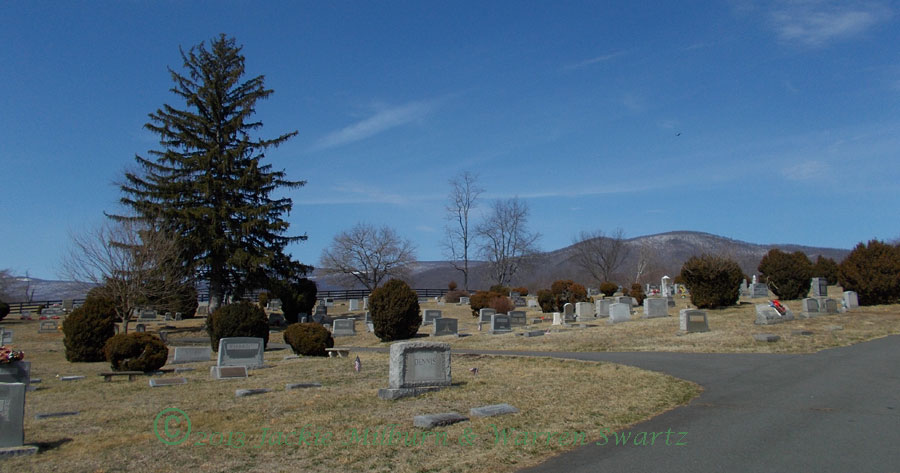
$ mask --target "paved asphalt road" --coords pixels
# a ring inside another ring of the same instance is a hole
[[[606,445],[589,444],[522,472],[677,472],[900,472],[900,336],[892,336],[867,342],[805,355],[653,353],[567,353],[454,350],[455,353],[471,353],[540,356],[619,363],[665,373],[700,384],[705,391],[690,403],[627,429],[635,436],[643,432],[687,432],[686,436],[671,434],[669,447],[665,443],[665,434],[657,436],[654,446],[616,446],[613,436]],[[686,442],[685,446],[673,445],[679,441]]]
[[[665,446],[665,434],[658,435],[654,446],[616,446],[614,437],[605,445],[588,445],[553,458],[524,472],[854,472],[900,472],[900,336],[892,336],[868,342],[807,355],[653,353],[581,353],[477,352],[544,356],[620,363],[665,373],[700,384],[705,391],[688,405],[663,414],[628,429],[634,436],[644,432],[687,432],[683,440],[687,446],[673,445],[682,438],[672,433],[669,446]]]

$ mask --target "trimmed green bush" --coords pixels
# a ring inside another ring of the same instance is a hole
[[[611,297],[616,293],[618,289],[618,285],[611,282],[607,281],[600,284],[599,289],[603,296],[607,297]]]
[[[281,300],[282,304],[282,312],[288,324],[298,323],[300,313],[311,315],[316,302],[317,290],[316,283],[306,278],[302,278],[298,280],[290,282],[286,281],[275,281],[270,288],[271,292],[270,296]]]
[[[64,336],[65,355],[67,360],[71,362],[90,362],[105,361],[106,357],[103,349],[107,341],[115,335],[115,306],[107,299],[89,294],[83,305],[73,310],[63,321],[62,329]]]
[[[0,301],[0,320],[1,320],[10,313],[10,308],[9,304],[3,301]]]
[[[682,267],[680,274],[691,295],[692,303],[699,308],[711,308],[724,307],[736,304],[739,299],[739,289],[743,274],[737,262],[727,258],[711,255],[703,255],[690,258]]]
[[[552,293],[549,289],[542,289],[537,291],[537,296],[538,304],[540,305],[542,312],[546,313],[555,312],[555,300]]]
[[[383,341],[402,340],[412,338],[417,332],[422,320],[419,310],[418,298],[417,293],[410,288],[405,282],[397,279],[392,279],[380,287],[375,289],[369,297],[369,307],[375,335]]]
[[[860,305],[869,305],[888,304],[900,302],[900,248],[885,243],[877,240],[870,240],[867,245],[859,243],[844,260],[839,266],[839,282],[845,291],[853,291],[857,292]]]
[[[255,304],[247,300],[218,307],[207,319],[207,330],[213,350],[217,352],[220,339],[231,337],[251,337],[262,338],[267,346],[269,335],[268,318],[264,311]]]
[[[111,368],[116,371],[139,371],[146,372],[155,371],[165,365],[168,355],[168,350],[164,342],[155,335],[147,333],[116,334],[106,342],[103,349],[106,360],[110,362]]]
[[[789,254],[776,249],[771,249],[760,261],[758,269],[762,275],[766,277],[769,288],[782,300],[792,300],[804,298],[809,294],[812,273],[812,265],[807,256],[799,251]]]
[[[839,267],[835,260],[819,255],[812,269],[812,277],[822,277],[826,279],[829,285],[834,285],[838,284],[838,277]]]
[[[290,345],[294,353],[298,355],[309,356],[327,356],[326,349],[334,347],[334,341],[330,332],[322,325],[318,323],[296,323],[288,326],[285,330],[283,334],[285,342]]]

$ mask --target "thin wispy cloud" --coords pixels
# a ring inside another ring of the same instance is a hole
[[[372,137],[389,130],[421,120],[434,111],[438,106],[438,101],[432,100],[430,101],[417,101],[380,110],[371,116],[339,130],[329,133],[317,141],[313,147],[314,150],[321,150],[345,145]]]
[[[814,160],[809,160],[787,167],[782,170],[782,175],[787,179],[795,181],[801,181],[820,180],[828,178],[831,173],[831,166],[825,162]]]
[[[811,1],[794,3],[771,12],[771,24],[781,39],[790,42],[798,42],[811,47],[819,47],[831,42],[849,38],[860,34],[891,17],[893,11],[882,5],[870,3],[832,2]]]
[[[605,62],[625,54],[624,50],[616,52],[606,54],[583,60],[577,63],[565,66],[565,69],[570,70],[583,68],[595,64]]]
[[[294,198],[294,205],[342,205],[351,204],[355,205],[367,204],[409,205],[446,198],[446,195],[418,195],[389,192],[373,186],[350,182],[345,185],[333,186],[323,197],[307,198]]]

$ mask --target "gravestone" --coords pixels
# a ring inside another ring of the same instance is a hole
[[[74,300],[72,299],[64,299],[62,303],[63,310],[67,312],[71,312],[74,308]]]
[[[46,321],[41,321],[40,324],[38,333],[58,333],[58,323],[54,320],[48,320]]]
[[[625,322],[630,320],[631,314],[630,304],[622,303],[616,303],[610,304],[609,309],[609,316],[608,323],[616,323]]]
[[[807,318],[818,316],[820,312],[819,301],[814,298],[806,298],[801,301],[801,311],[800,316]]]
[[[785,308],[785,314],[781,314],[773,307],[768,304],[756,304],[756,313],[757,315],[755,323],[758,325],[769,325],[791,320],[795,319],[790,309]]]
[[[750,285],[749,290],[749,298],[768,298],[768,289],[766,285],[761,283],[754,282]]]
[[[848,309],[858,308],[859,306],[857,293],[853,291],[844,291],[843,294],[843,306]]]
[[[154,320],[157,318],[157,314],[155,310],[141,310],[140,312],[139,310],[139,315],[138,320]]]
[[[496,310],[491,308],[483,308],[479,310],[479,323],[490,323],[491,317],[494,314],[496,314]]]
[[[749,296],[749,287],[746,279],[742,279],[742,281],[739,288],[739,295],[742,296]]]
[[[24,442],[24,416],[26,385],[23,383],[0,383],[0,448],[17,447],[23,446]]]
[[[495,314],[497,313],[491,315],[490,330],[490,334],[500,334],[512,332],[510,318],[507,314]]]
[[[604,318],[609,317],[610,312],[609,311],[610,306],[611,302],[609,299],[602,299],[595,302],[595,313],[596,317],[600,317]]]
[[[0,333],[0,345],[8,345],[13,343],[13,331],[7,329],[3,329]]]
[[[667,276],[663,276],[661,279],[661,296],[664,297],[671,295],[670,288],[670,284],[671,278]]]
[[[510,321],[510,326],[527,326],[527,317],[525,311],[510,311],[508,314]]]
[[[627,304],[630,308],[635,306],[636,304],[634,299],[628,296],[616,296],[615,298],[614,296],[615,302],[620,303]]]
[[[553,315],[553,321],[552,325],[564,325],[565,323],[561,313],[559,312],[554,312]]]
[[[53,306],[55,307],[51,307],[43,309],[40,316],[47,317],[57,317],[61,316],[65,314],[61,307],[57,307]]]
[[[212,366],[210,369],[210,373],[212,378],[217,380],[226,379],[247,378],[248,376],[247,366]]]
[[[517,297],[512,299],[514,307],[526,307],[527,303],[525,298],[521,297]]]
[[[420,415],[414,416],[413,421],[414,427],[426,429],[431,429],[435,427],[447,426],[452,424],[469,420],[470,419],[455,412],[447,412],[447,413]]]
[[[649,318],[668,317],[668,307],[667,298],[646,298],[643,302],[643,306],[644,314],[642,318]]]
[[[464,297],[460,297],[459,304],[462,305],[469,305],[470,303],[470,298],[468,297],[462,296]]]
[[[838,314],[838,307],[837,303],[835,299],[827,298],[820,298],[819,301],[820,312],[827,314]]]
[[[18,361],[11,363],[4,363],[0,364],[0,383],[22,383],[26,385],[30,385],[30,375],[31,361]]]
[[[368,300],[369,300],[368,296],[364,296],[362,300],[362,310],[368,310]]]
[[[327,306],[323,304],[317,304],[315,308],[314,316],[327,316]]]
[[[458,320],[454,318],[442,318],[434,319],[431,336],[446,336],[450,335],[454,336],[458,336]]]
[[[827,297],[827,278],[821,278],[817,277],[811,279],[811,285],[812,293],[814,297]]]
[[[244,366],[248,368],[258,368],[263,366],[264,339],[255,337],[228,337],[220,339],[218,353],[217,366],[221,367],[226,366]]]
[[[332,337],[347,336],[351,336],[356,335],[355,326],[356,319],[338,319],[333,322]]]
[[[520,411],[511,405],[503,403],[505,404],[500,404],[477,407],[470,409],[470,416],[475,417],[489,417],[508,414],[518,413]]]
[[[707,314],[706,311],[694,309],[683,309],[679,311],[679,316],[680,330],[687,333],[705,332],[709,331]]]
[[[592,320],[595,318],[595,313],[594,304],[587,302],[579,302],[575,304],[575,313],[578,321],[580,322]]]
[[[451,347],[448,343],[417,342],[400,342],[392,344],[390,350],[389,381],[389,387],[378,391],[379,399],[392,400],[436,390],[451,385]]]
[[[150,387],[161,387],[168,386],[183,385],[187,384],[187,378],[151,378],[149,382]]]
[[[267,308],[271,311],[282,311],[282,309],[283,305],[281,300],[279,299],[273,299],[267,302]]]
[[[181,321],[183,320],[183,316],[181,312],[176,312],[174,318],[175,321]]]
[[[538,300],[534,298],[531,298],[527,299],[527,307],[530,308],[539,308],[540,306]]]
[[[174,347],[174,354],[172,364],[176,364],[200,362],[209,362],[213,351],[208,345],[203,347]]]
[[[350,299],[348,303],[349,305],[349,310],[352,311],[356,311],[360,310],[360,306],[359,301],[358,299]]]
[[[326,307],[333,307],[334,305],[334,298],[330,297],[327,297],[323,299],[323,305]]]
[[[431,325],[435,319],[441,318],[442,314],[441,310],[427,309],[429,310],[424,310],[423,315],[422,326]]]
[[[571,322],[575,322],[575,305],[571,303],[566,303],[563,307],[563,313],[564,321],[567,323]]]
[[[269,314],[268,319],[268,325],[276,327],[283,327],[287,325],[287,322],[282,312],[274,312]]]
[[[146,326],[143,324],[137,324],[135,327],[135,331],[139,333],[143,333],[146,332]]]

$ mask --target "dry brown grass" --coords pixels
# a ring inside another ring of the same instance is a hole
[[[460,332],[470,335],[458,338],[441,336],[437,340],[448,342],[455,348],[503,350],[554,351],[649,351],[741,353],[810,353],[829,348],[848,345],[893,334],[900,334],[900,306],[894,305],[861,307],[844,314],[830,315],[767,326],[755,326],[755,303],[766,303],[764,299],[743,300],[740,306],[719,310],[707,310],[710,332],[679,335],[678,310],[691,307],[689,299],[676,298],[676,308],[669,308],[670,318],[641,319],[642,307],[637,307],[631,322],[610,325],[603,321],[593,322],[594,327],[582,328],[552,327],[552,314],[542,314],[538,309],[527,309],[527,320],[544,316],[545,322],[514,330],[551,330],[546,336],[526,338],[511,334],[490,335],[485,326],[482,332],[477,331],[477,318],[472,316],[468,306],[445,305],[429,302],[424,308],[443,310],[443,317],[458,318]],[[388,346],[369,333],[361,333],[353,337],[336,338],[336,344],[344,346]],[[782,336],[781,340],[775,343],[758,342],[751,336],[757,333],[771,333]],[[787,305],[799,316],[800,301],[787,301]],[[831,286],[828,292],[836,299],[841,292],[841,287]],[[812,336],[794,335],[795,331],[813,331]],[[430,327],[420,329],[420,335],[429,333]],[[841,326],[843,330],[832,330],[832,326]]]
[[[361,471],[406,472],[431,471],[513,471],[574,447],[567,445],[496,445],[491,424],[503,429],[559,433],[584,432],[587,443],[598,438],[603,429],[617,430],[686,402],[699,393],[697,385],[659,374],[619,365],[548,359],[453,355],[453,387],[435,393],[396,401],[382,401],[375,396],[378,388],[387,387],[388,354],[361,352],[362,372],[354,372],[352,358],[307,358],[284,360],[287,350],[266,352],[267,369],[251,371],[250,379],[212,381],[207,370],[212,363],[195,363],[196,371],[175,375],[189,379],[188,385],[150,389],[144,376],[131,383],[120,377],[107,384],[97,374],[110,368],[104,363],[66,363],[60,334],[37,334],[37,321],[4,323],[15,332],[16,346],[24,350],[33,367],[32,376],[43,379],[39,390],[26,394],[26,443],[41,446],[42,454],[3,460],[8,471]],[[397,432],[423,433],[412,426],[413,415],[454,411],[465,414],[473,407],[506,402],[518,407],[521,413],[466,422],[433,430],[447,435],[447,444],[434,445],[434,436],[424,445],[346,445],[353,429],[377,432],[394,425]],[[190,416],[193,432],[186,443],[173,447],[161,443],[153,429],[156,414],[169,407],[177,407]],[[264,428],[274,432],[300,431],[305,425],[313,432],[333,433],[329,445],[266,445],[257,449]],[[204,439],[200,432],[243,432],[246,444],[241,448],[194,444]],[[234,390],[243,388],[272,388],[275,392],[246,398],[234,398]],[[323,388],[285,391],[285,383],[320,382]],[[81,411],[77,416],[35,420],[35,413]],[[55,375],[87,375],[87,379],[62,383]],[[476,435],[471,445],[458,442],[467,431]],[[471,367],[480,368],[477,376],[468,372]],[[196,325],[198,321],[185,321],[178,325]]]

